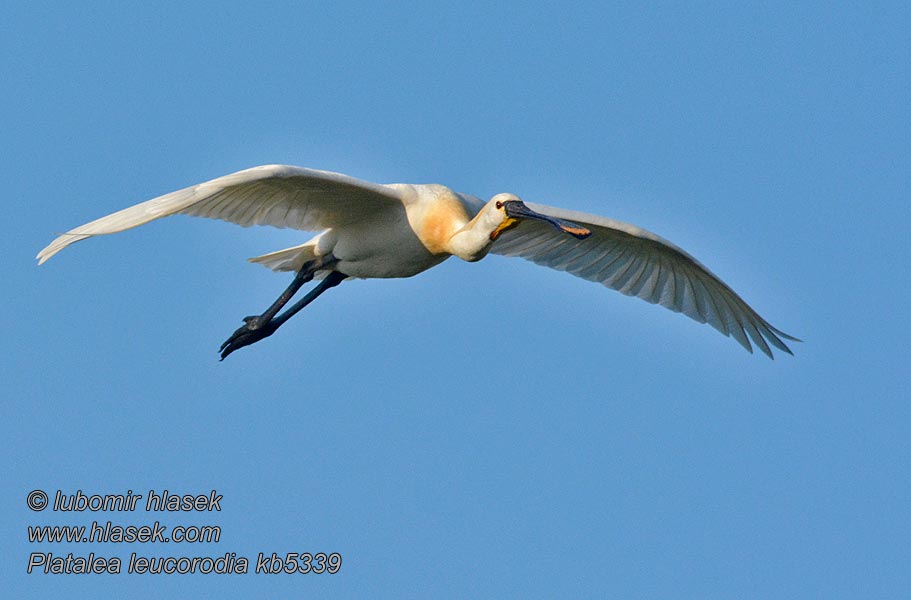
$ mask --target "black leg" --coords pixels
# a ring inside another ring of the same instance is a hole
[[[272,319],[270,323],[278,327],[308,305],[320,295],[327,290],[340,284],[343,280],[347,278],[347,275],[336,271],[332,271],[312,290],[297,302],[280,315]]]
[[[222,360],[239,348],[252,344],[273,334],[281,325],[327,290],[338,285],[348,276],[335,271],[330,272],[316,287],[278,317],[276,314],[290,299],[301,286],[312,278],[312,270],[309,277],[299,283],[297,275],[291,286],[261,315],[257,317],[248,317],[244,319],[247,324],[240,328],[227,340],[221,345],[220,350]]]
[[[246,328],[252,330],[257,329],[272,320],[275,316],[291,299],[303,285],[312,280],[315,271],[313,263],[307,263],[295,275],[294,279],[288,287],[261,315],[255,316],[249,316],[244,318]]]

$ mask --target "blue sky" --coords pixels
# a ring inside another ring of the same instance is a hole
[[[911,490],[906,348],[909,336],[908,197],[911,168],[911,12],[904,5],[729,5],[398,4],[396,8],[336,2],[321,4],[61,4],[21,3],[7,8],[0,29],[0,136],[8,214],[2,239],[6,288],[2,373],[3,587],[18,597],[532,597],[697,598],[900,597],[908,592]],[[437,182],[486,198],[498,192],[632,222],[674,241],[708,265],[774,325],[807,341],[773,362],[682,316],[520,260],[492,257],[473,265],[453,260],[412,279],[345,283],[319,300],[268,340],[218,363],[216,349],[246,315],[263,310],[289,281],[243,259],[307,240],[308,234],[178,217],[75,246],[39,269],[32,258],[56,233],[153,196],[247,167],[274,161],[336,171],[379,182]],[[338,575],[25,575],[27,559],[35,551],[113,556],[208,556],[337,551],[345,561]],[[224,494],[217,515],[32,513],[24,501],[32,489],[105,494],[157,491]],[[223,528],[219,544],[28,544],[27,525],[91,523],[93,519],[131,525],[213,524]]]

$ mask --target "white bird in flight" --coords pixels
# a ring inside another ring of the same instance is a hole
[[[181,214],[225,220],[242,226],[261,225],[322,232],[306,243],[250,259],[275,271],[294,271],[293,282],[263,314],[249,317],[219,348],[222,360],[234,351],[270,336],[286,321],[328,289],[349,278],[408,278],[437,265],[453,255],[472,263],[491,253],[519,257],[577,276],[682,313],[737,340],[748,351],[753,352],[750,340],[772,359],[770,345],[791,354],[783,339],[801,341],[770,325],[718,277],[682,249],[652,233],[629,224],[593,215],[524,202],[513,194],[499,193],[487,202],[437,184],[376,184],[337,173],[283,165],[266,165],[240,171],[149,200],[72,229],[58,237],[36,256],[40,264],[71,244],[93,236],[123,231],[170,215]],[[278,314],[304,284],[315,279],[320,282],[293,306]]]

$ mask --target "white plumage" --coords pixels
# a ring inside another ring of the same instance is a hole
[[[771,345],[790,354],[784,339],[798,341],[769,324],[719,278],[682,249],[652,233],[632,225],[597,216],[523,202],[511,194],[499,194],[486,203],[470,195],[456,193],[442,185],[376,184],[335,173],[282,165],[269,165],[248,169],[167,194],[77,227],[58,237],[38,254],[39,265],[67,246],[88,237],[123,231],[175,213],[219,219],[245,226],[262,225],[322,232],[304,244],[250,259],[274,270],[298,272],[287,299],[277,303],[279,310],[301,284],[313,278],[324,280],[323,285],[280,318],[269,312],[251,319],[222,346],[222,356],[267,336],[321,292],[346,278],[409,277],[442,262],[452,254],[473,262],[491,253],[524,258],[669,308],[734,338],[752,353],[751,341],[771,358]]]

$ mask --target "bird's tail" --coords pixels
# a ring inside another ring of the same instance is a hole
[[[304,244],[266,254],[248,259],[251,262],[259,264],[278,272],[291,271],[299,271],[306,262],[311,261],[317,258],[316,247],[312,240]]]

